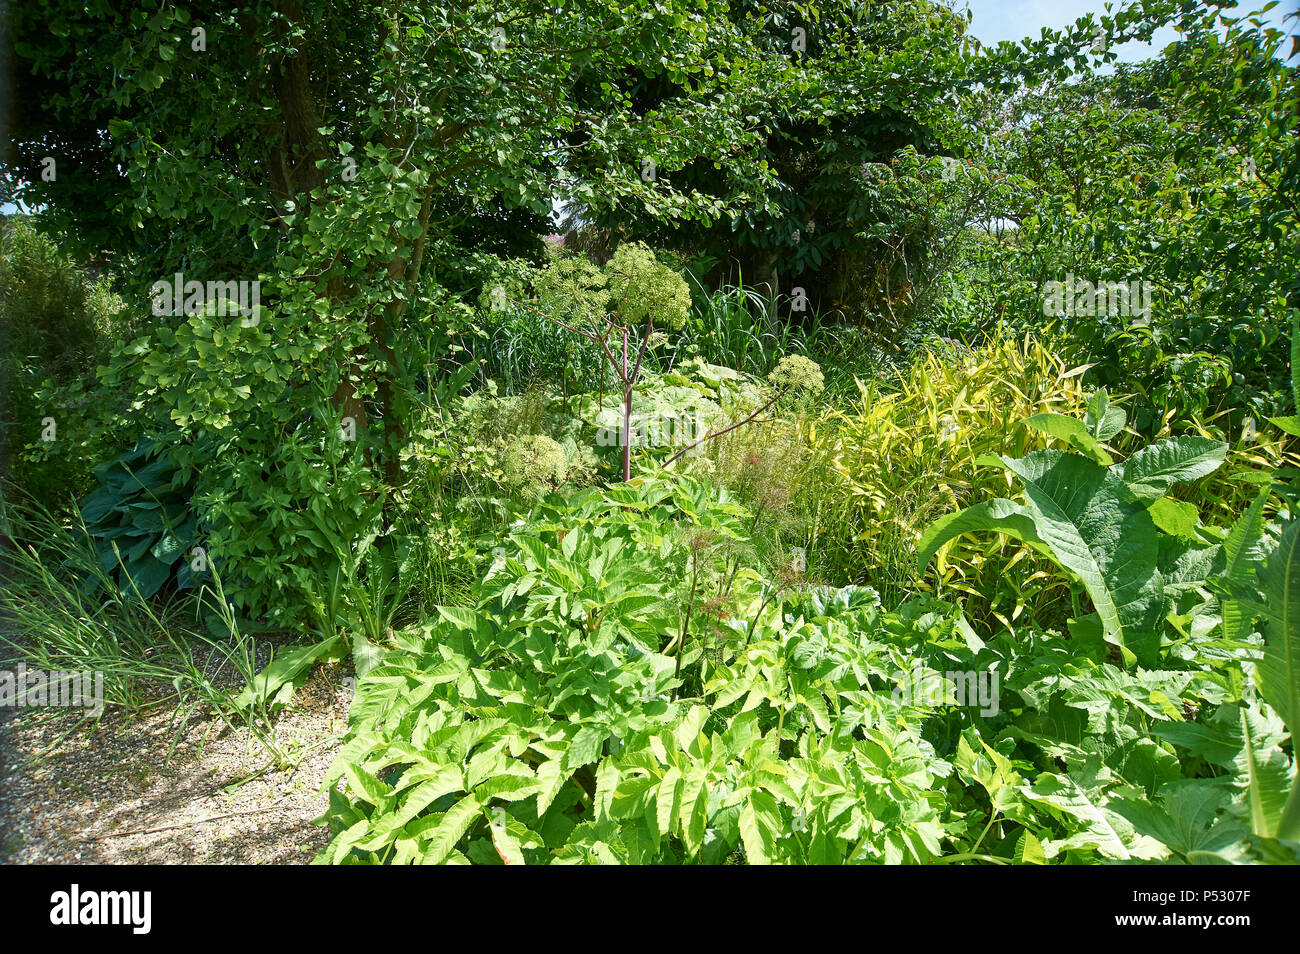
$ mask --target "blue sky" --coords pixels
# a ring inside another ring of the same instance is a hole
[[[1105,0],[955,0],[955,7],[960,10],[968,6],[974,15],[970,29],[971,33],[985,44],[994,44],[1002,40],[1019,40],[1025,37],[1037,37],[1044,27],[1063,28],[1089,12],[1099,17],[1104,12]],[[1177,37],[1172,27],[1156,32],[1151,45],[1132,42],[1115,49],[1121,60],[1134,61],[1153,55]],[[1270,25],[1289,33],[1296,32],[1296,20],[1287,25],[1282,22],[1286,14],[1297,9],[1300,0],[1283,0],[1264,17]],[[1245,0],[1238,6],[1238,16],[1265,6],[1266,0]],[[1288,45],[1283,51],[1283,56],[1290,52]]]

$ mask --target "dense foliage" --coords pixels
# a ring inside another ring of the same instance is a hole
[[[1268,22],[1204,3],[1140,0],[1016,44],[982,47],[963,16],[932,0],[809,0],[770,8],[743,0],[308,3],[268,0],[231,4],[33,0],[10,10],[5,50],[18,86],[0,182],[28,210],[0,221],[0,525],[13,646],[36,666],[104,673],[109,706],[206,705],[286,762],[274,721],[318,664],[344,665],[355,685],[346,737],[321,794],[330,863],[1294,863],[1300,860],[1300,794],[1293,734],[1300,707],[1300,465],[1299,72]],[[1178,39],[1139,63],[1119,63],[1116,48],[1170,26]],[[212,659],[240,676],[233,691],[210,676]]]

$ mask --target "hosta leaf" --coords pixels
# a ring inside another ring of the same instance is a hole
[[[171,575],[171,565],[160,561],[150,556],[145,556],[125,564],[124,568],[130,579],[126,586],[135,588],[143,600],[154,596]]]
[[[81,519],[92,529],[96,529],[95,525],[104,520],[108,515],[114,511],[121,497],[106,487],[102,487],[86,497],[81,506]]]

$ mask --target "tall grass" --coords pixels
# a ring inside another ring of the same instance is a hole
[[[836,398],[855,394],[854,376],[872,376],[902,360],[900,354],[874,343],[864,331],[817,313],[803,315],[791,312],[788,300],[779,300],[775,317],[769,309],[767,296],[752,288],[734,285],[711,291],[688,273],[693,303],[685,326],[662,346],[646,353],[645,368],[654,373],[668,372],[687,355],[697,354],[706,361],[758,376],[766,375],[783,355],[802,354],[824,366],[829,397]],[[550,320],[534,309],[512,305],[482,317],[478,340],[466,343],[475,358],[482,361],[482,376],[495,380],[503,393],[516,395],[540,384],[551,385],[565,395],[610,390],[612,380],[598,350],[587,341]]]
[[[0,536],[5,584],[0,600],[4,628],[0,640],[31,669],[103,677],[104,711],[115,709],[128,713],[158,706],[174,705],[175,742],[200,709],[209,709],[232,730],[244,731],[281,766],[292,760],[277,742],[269,704],[263,699],[243,707],[234,703],[235,692],[252,683],[258,667],[258,645],[240,626],[229,606],[219,578],[194,596],[150,602],[131,586],[118,585],[117,565],[101,563],[84,524],[63,522],[36,501],[17,499],[11,488],[0,500]]]
[[[977,466],[978,457],[992,452],[1020,456],[1043,439],[1019,424],[1026,416],[1050,409],[1073,415],[1084,406],[1084,389],[1049,345],[1031,338],[1017,340],[999,336],[976,348],[942,346],[921,351],[909,365],[878,380],[858,380],[855,399],[843,406],[813,407],[725,435],[708,450],[718,475],[748,506],[765,514],[756,527],[768,566],[788,564],[792,546],[806,551],[807,576],[815,582],[872,584],[889,606],[935,586],[915,573],[916,541],[924,527],[938,516],[1005,490],[1005,479],[996,469]],[[951,547],[939,569],[938,589],[962,594],[972,618],[1020,615],[1029,599],[1047,620],[1062,595],[1039,587],[1031,598],[1022,590],[1026,577],[1038,569],[1021,547],[1001,541],[959,541]],[[1007,574],[1009,567],[1024,562],[1024,574]]]
[[[769,309],[767,296],[750,287],[730,286],[710,292],[692,275],[694,304],[677,351],[694,350],[707,361],[758,376],[766,375],[784,355],[801,354],[821,364],[826,381],[826,397],[833,402],[855,391],[854,377],[873,377],[897,363],[902,357],[878,346],[865,331],[818,312],[798,316],[791,310],[789,299],[778,299],[775,313]]]

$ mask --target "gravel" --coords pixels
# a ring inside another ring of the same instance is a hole
[[[328,841],[328,831],[311,823],[326,807],[320,783],[340,744],[346,727],[347,695],[341,682],[347,673],[340,665],[319,668],[276,722],[277,740],[295,764],[278,769],[265,749],[245,731],[233,731],[211,713],[192,712],[188,724],[174,705],[126,715],[111,710],[93,726],[75,710],[0,707],[0,862],[22,864],[182,864],[307,863]]]

